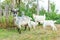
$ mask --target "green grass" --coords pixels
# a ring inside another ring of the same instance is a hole
[[[56,31],[52,31],[51,29],[47,29],[45,30],[41,27],[37,27],[35,30],[31,28],[30,32],[28,29],[25,31],[22,30],[22,33],[20,34],[16,31],[18,30],[10,30],[4,29],[0,29],[0,39],[3,40],[3,39],[8,40],[55,40],[57,36],[58,35]]]
[[[8,31],[10,30],[4,29],[0,29],[0,38],[5,38],[15,33],[17,32],[13,30]]]

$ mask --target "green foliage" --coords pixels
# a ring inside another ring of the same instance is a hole
[[[56,19],[57,22],[55,23],[60,24],[60,14],[58,14],[56,18],[57,20]]]
[[[55,20],[57,21],[56,24],[60,24],[60,19],[57,19],[59,20]]]
[[[13,16],[10,15],[8,18],[9,22],[12,22],[13,20]]]
[[[50,7],[51,11],[49,13],[45,10],[43,9],[45,8],[41,8],[40,13],[40,15],[44,15],[45,13],[46,17],[46,20],[56,20],[57,22],[55,23],[60,23],[60,14],[58,15],[56,10],[55,5],[54,3],[51,3]]]
[[[1,24],[2,23],[5,23],[6,21],[5,15],[4,17],[3,15],[0,19]],[[14,17],[10,15],[8,18],[9,22],[12,22],[13,18]]]
[[[33,13],[37,14],[36,13],[36,5],[33,4],[33,7],[31,8],[26,9],[25,11],[25,15],[32,17]]]
[[[56,10],[55,5],[54,3],[51,3],[50,6],[51,11],[48,13],[47,13],[46,17],[47,15],[47,20],[56,20],[56,19],[57,13],[56,15],[57,11],[56,13],[55,8]]]
[[[38,15],[43,15],[47,13],[45,9],[43,8],[42,7],[39,13],[41,14]]]
[[[20,0],[20,5],[19,5],[16,7],[20,10],[19,11],[18,15],[21,16],[22,11],[25,11],[25,4],[21,1]]]
[[[52,2],[50,6],[51,11],[50,11],[48,15],[47,13],[47,17],[49,18],[46,19],[51,20],[57,20],[57,14],[55,13],[57,13],[55,9],[56,9],[55,6],[54,2],[53,4]]]
[[[36,11],[37,5],[35,4],[33,4],[33,7],[31,9],[32,13],[36,14],[38,12]]]
[[[25,10],[25,6],[23,2],[21,2],[20,7],[20,11],[24,11]]]
[[[2,10],[3,9],[4,9],[7,4],[10,8],[11,4],[11,0],[5,0],[5,1],[1,3]]]
[[[21,2],[23,1],[20,1],[20,5],[18,4],[17,3],[18,6],[17,7],[19,10],[18,14],[19,13],[18,15],[21,16],[22,11],[24,11],[25,15],[33,18],[33,14],[36,14],[37,12],[36,7],[37,9],[37,5],[32,3],[37,0],[30,0],[32,1],[26,0],[30,2],[28,3],[27,4],[25,7],[25,3]],[[51,11],[49,13],[42,7],[39,13],[41,13],[38,15],[44,15],[45,13],[46,17],[46,20],[57,20],[57,23],[60,23],[59,19],[60,21],[60,15],[55,14],[57,13],[55,6],[56,8],[55,3],[51,3],[50,5],[50,9]],[[6,4],[9,5],[11,4],[11,0],[7,0],[3,2],[1,7],[2,7],[3,10]],[[13,17],[11,16],[8,17],[9,24],[11,24],[12,26],[13,22],[12,24],[13,20]],[[2,18],[1,17],[0,22],[4,23],[6,20],[6,19],[3,15]],[[32,6],[32,8],[29,8],[30,3]]]
[[[14,22],[13,21],[13,16],[11,14],[8,18],[8,25],[9,27],[7,28],[12,27],[13,27]]]
[[[11,0],[7,0],[3,1],[6,2],[4,3],[10,5],[11,4]]]
[[[55,12],[55,8],[56,10],[55,6],[56,7],[54,3],[55,2],[51,3],[50,4],[50,8],[52,12]]]
[[[5,23],[6,19],[3,15],[0,19],[1,24],[2,23]]]
[[[57,14],[55,12],[51,12],[48,14],[47,12],[46,17],[46,19],[49,20],[56,20],[57,18]]]
[[[0,23],[1,27],[0,25],[1,28],[6,28],[7,25],[9,29],[9,27],[13,27],[13,16],[10,15],[7,20],[5,16],[2,16],[0,19]],[[7,23],[8,23],[9,24],[7,24]]]
[[[46,17],[46,20],[56,20],[57,18],[57,14],[55,13],[57,13],[55,9],[56,9],[55,6],[54,2],[53,4],[52,2],[50,6],[51,11],[49,13],[45,10],[43,9],[45,8],[41,8],[40,13],[40,15],[44,15],[45,13]]]

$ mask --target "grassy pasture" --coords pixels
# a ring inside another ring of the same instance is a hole
[[[32,27],[30,32],[28,29],[25,31],[22,30],[22,34],[20,34],[16,31],[18,30],[14,30],[10,29],[12,30],[4,29],[0,29],[0,40],[60,40],[60,25],[58,25],[60,24],[56,25],[58,29],[57,31],[52,31],[50,27],[46,27],[46,30],[44,30],[42,26],[39,26],[35,28],[37,29],[32,29]]]

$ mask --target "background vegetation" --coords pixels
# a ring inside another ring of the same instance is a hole
[[[21,1],[23,0],[18,1],[20,0],[16,0],[14,5],[14,1],[10,0],[6,0],[2,2],[0,6],[0,27],[5,27],[3,28],[9,27],[13,27],[14,26],[13,19],[13,12],[11,12],[12,8],[17,8],[18,10],[18,15],[21,16],[23,11],[25,15],[33,18],[33,16],[31,15],[36,14],[37,14],[37,7],[38,5],[32,2],[35,2],[36,0],[31,1],[27,0],[28,3],[25,3]],[[46,20],[52,20],[56,21],[54,20],[58,21],[55,23],[60,24],[60,14],[57,14],[57,12],[56,7],[54,2],[52,3],[50,3],[50,8],[49,6],[50,11],[46,11],[43,7],[39,10],[39,15],[44,15],[45,13],[46,17]],[[32,5],[32,7],[29,6]]]

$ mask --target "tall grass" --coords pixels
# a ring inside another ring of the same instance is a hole
[[[13,25],[13,16],[10,15],[7,20],[5,16],[2,16],[0,19],[0,27],[2,28],[6,28],[7,26],[10,27]]]

